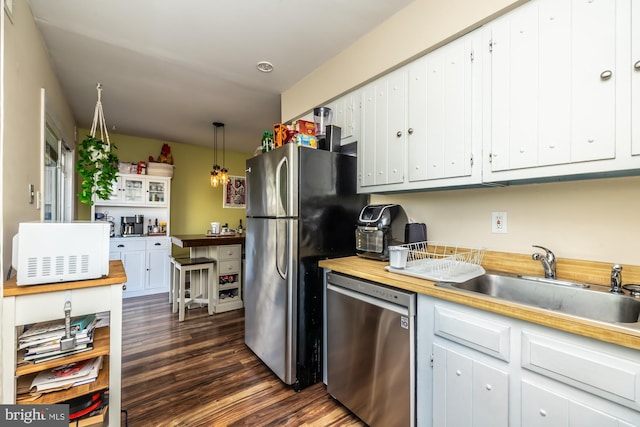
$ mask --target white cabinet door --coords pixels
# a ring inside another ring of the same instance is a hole
[[[141,239],[133,238],[127,239],[112,239],[110,243],[110,259],[120,259],[123,263],[124,268],[127,276],[126,289],[123,295],[131,294],[132,292],[144,290],[146,282],[146,254],[145,241]]]
[[[518,174],[501,175],[510,179],[527,178],[591,172],[590,166],[538,169],[542,167],[612,159],[616,158],[616,87],[617,83],[616,54],[618,26],[623,24],[615,19],[618,1],[590,0],[537,0],[526,4],[488,24],[490,61],[486,69],[490,74],[485,80],[490,100],[486,118],[490,136],[486,138],[487,156],[483,173],[485,181],[501,176],[495,172],[527,170]]]
[[[509,401],[509,382],[507,373],[478,361],[474,361],[473,366],[473,383],[472,387],[473,405],[473,427],[508,427]]]
[[[144,289],[146,281],[146,273],[145,250],[133,250],[131,251],[125,251],[121,252],[121,259],[123,263],[127,277],[125,294]]]
[[[155,206],[164,206],[168,204],[169,188],[169,180],[160,178],[150,178],[152,177],[146,179],[145,184],[146,182],[145,204]]]
[[[147,284],[147,288],[162,288],[168,290],[169,288],[170,252],[169,250],[164,249],[162,250],[150,250],[147,254],[148,263],[147,272],[148,279]]]
[[[466,355],[452,350],[438,344],[433,345],[433,425],[445,427],[508,427],[509,400],[508,379],[507,373],[474,359],[472,355]]]
[[[363,89],[362,134],[362,141],[358,145],[358,156],[360,160],[360,166],[359,181],[360,187],[381,186],[403,182],[404,174],[406,135],[406,73],[404,69],[400,69],[370,84]]]
[[[374,82],[364,87],[363,92],[362,127],[362,139],[357,146],[359,171],[358,176],[360,187],[370,187],[376,185],[376,140],[377,136],[376,131],[376,117],[378,116],[377,109],[380,108],[377,98],[377,94],[379,82]]]
[[[572,107],[571,126],[573,134],[572,143],[572,162],[611,158],[615,158],[616,83],[618,79],[616,65],[616,0],[572,0],[572,24],[571,31],[572,47],[571,51],[572,75]]]
[[[142,177],[135,177],[123,176],[121,179],[121,190],[122,194],[120,200],[124,204],[133,204],[138,205],[145,204],[147,188],[147,181]]]
[[[628,423],[616,417],[597,410],[591,407],[531,383],[522,381],[522,427],[621,427],[632,426]]]
[[[465,176],[471,175],[472,145],[472,35],[466,35],[438,49],[415,61],[408,66],[408,182]]]
[[[538,117],[538,105],[537,98],[539,65],[537,60],[538,46],[538,3],[532,2],[521,7],[491,23],[491,69],[490,82],[491,110],[489,115],[491,126],[490,154],[492,171],[508,170],[537,165]]]
[[[146,243],[146,255],[147,259],[146,272],[147,281],[146,282],[146,288],[149,289],[155,288],[169,291],[170,256],[171,254],[170,238],[149,238]]]
[[[631,80],[632,89],[631,93],[632,105],[631,124],[632,122],[632,154],[636,155],[640,155],[640,3],[636,1],[631,3],[631,26],[632,30],[631,55],[631,71],[632,75]]]
[[[333,117],[333,124],[341,128],[341,145],[359,141],[360,137],[361,117],[361,90],[355,90],[338,99],[328,106],[332,109]]]

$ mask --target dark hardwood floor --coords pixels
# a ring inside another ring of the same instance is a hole
[[[282,383],[244,344],[244,311],[240,310],[208,316],[206,308],[188,309],[184,322],[178,322],[178,314],[172,314],[167,294],[148,296],[125,299],[123,306],[122,406],[128,413],[129,426],[364,426],[362,422],[327,394],[324,384],[320,383],[297,392]]]

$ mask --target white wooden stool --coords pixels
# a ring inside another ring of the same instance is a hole
[[[172,258],[173,270],[173,284],[172,282],[173,305],[172,309],[173,313],[179,312],[179,322],[184,320],[185,309],[187,305],[194,303],[207,304],[209,316],[213,314],[214,306],[214,259],[202,257],[196,258]],[[186,280],[187,272],[189,275],[189,297],[186,296]]]

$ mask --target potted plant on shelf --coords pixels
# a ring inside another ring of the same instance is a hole
[[[111,195],[113,185],[117,177],[119,160],[117,156],[112,150],[116,147],[110,143],[101,103],[101,94],[102,88],[100,83],[97,84],[98,97],[92,126],[89,134],[84,139],[79,147],[78,158],[76,169],[82,180],[78,196],[81,203],[93,205],[93,195],[105,200]],[[97,124],[100,125],[101,140],[95,137]]]

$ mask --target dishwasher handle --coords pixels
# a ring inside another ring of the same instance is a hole
[[[406,307],[395,304],[367,295],[328,283],[327,284],[327,290],[332,291],[357,300],[362,301],[377,307],[394,312],[401,315],[412,317],[415,315]]]

